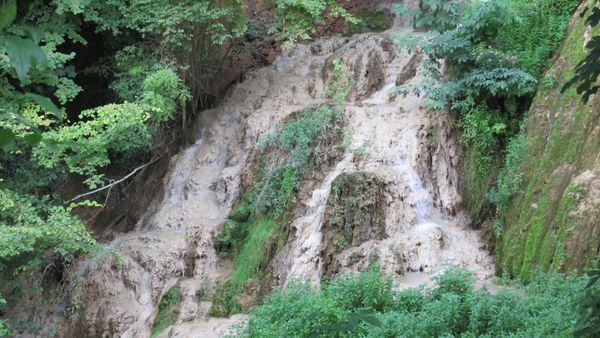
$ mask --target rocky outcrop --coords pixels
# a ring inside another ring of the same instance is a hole
[[[365,172],[358,172],[354,173],[343,173],[334,180],[325,210],[323,224],[323,248],[321,254],[324,266],[324,274],[329,276],[338,272],[340,263],[335,259],[335,255],[349,246],[358,246],[371,239],[380,240],[386,238],[385,227],[384,195],[385,183],[374,174]]]
[[[505,220],[508,226],[498,244],[497,272],[507,271],[516,276],[528,278],[533,269],[560,271],[585,268],[597,261],[600,247],[600,95],[596,94],[586,103],[573,87],[561,94],[562,86],[573,77],[576,66],[588,53],[584,47],[591,37],[600,35],[600,26],[591,27],[584,23],[592,11],[584,9],[594,2],[585,0],[572,18],[565,41],[546,74],[529,114],[526,139],[527,147],[520,170],[523,176],[522,190],[513,199]]]

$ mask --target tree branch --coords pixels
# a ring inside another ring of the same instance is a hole
[[[156,157],[150,161],[136,168],[128,174],[120,179],[100,188],[78,195],[71,199],[63,203],[64,206],[83,197],[91,195],[107,189],[111,189],[114,186],[126,180],[137,173],[139,171],[154,163],[164,155],[164,153]]]

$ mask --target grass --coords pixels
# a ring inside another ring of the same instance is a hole
[[[275,248],[279,227],[274,221],[267,219],[252,221],[250,228],[249,235],[245,240],[238,255],[235,260],[235,269],[233,273],[219,289],[213,298],[213,304],[209,314],[216,316],[223,316],[241,311],[241,308],[237,298],[244,292],[246,284],[249,280],[262,278],[264,269],[269,262]]]
[[[156,337],[167,328],[175,323],[179,315],[181,300],[180,288],[178,284],[176,284],[165,293],[161,299],[159,306],[158,312],[153,322],[151,333],[151,337]]]

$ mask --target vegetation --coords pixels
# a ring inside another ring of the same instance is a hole
[[[436,278],[434,287],[396,291],[391,278],[375,270],[353,275],[336,276],[331,282],[323,284],[319,290],[313,288],[306,282],[296,282],[268,297],[263,304],[251,311],[247,325],[239,329],[234,336],[245,337],[451,337],[568,337],[572,335],[577,318],[578,304],[588,278],[537,273],[527,286],[523,286],[513,282],[510,287],[501,287],[498,292],[491,293],[485,289],[475,290],[472,276],[468,271],[453,268]]]
[[[221,255],[233,257],[235,269],[231,276],[218,291],[213,300],[212,314],[221,316],[241,311],[238,299],[249,280],[264,278],[264,270],[275,252],[287,239],[287,227],[290,221],[291,203],[307,174],[314,168],[320,168],[326,163],[337,142],[341,140],[341,114],[330,106],[320,106],[306,112],[286,122],[278,132],[266,135],[260,140],[259,150],[264,163],[260,171],[256,182],[249,192],[245,193],[240,202],[230,214],[223,230],[216,239],[216,248]]]
[[[359,21],[351,15],[345,8],[341,6],[334,0],[307,0],[303,1],[291,0],[273,0],[277,13],[276,19],[270,31],[275,35],[277,39],[283,42],[283,48],[291,48],[296,42],[310,39],[311,35],[316,32],[317,25],[325,23],[324,16],[326,12],[331,16],[335,18],[340,17],[355,24]]]
[[[431,81],[399,88],[427,96],[430,109],[449,109],[457,118],[465,151],[466,206],[476,222],[495,217],[499,267],[531,284],[492,295],[483,290],[474,291],[468,273],[455,269],[440,277],[435,288],[396,292],[390,279],[375,270],[354,276],[339,276],[316,291],[302,281],[276,293],[252,313],[248,326],[239,334],[253,336],[485,336],[570,336],[576,322],[580,336],[598,336],[598,272],[592,272],[592,281],[583,292],[584,278],[536,274],[535,269],[559,271],[576,266],[590,266],[595,257],[585,257],[576,262],[567,257],[566,239],[575,229],[588,227],[598,220],[587,214],[575,218],[570,211],[585,198],[585,189],[557,170],[564,162],[579,170],[597,155],[598,144],[588,138],[598,119],[597,108],[600,13],[597,0],[586,0],[587,9],[573,28],[574,34],[593,33],[586,44],[570,39],[563,42],[566,57],[560,62],[549,62],[563,40],[566,24],[581,0],[422,0],[417,10],[399,7],[399,14],[412,18],[414,27],[429,33],[398,37],[399,44],[411,51],[418,48],[427,55],[424,62]],[[247,14],[242,0],[80,0],[1,0],[0,9],[0,317],[16,303],[23,280],[43,279],[48,269],[61,276],[78,257],[100,250],[86,221],[78,216],[77,207],[103,207],[113,186],[137,173],[178,143],[196,114],[215,100],[223,88],[216,85],[232,52],[239,50],[255,31],[247,32]],[[327,94],[338,106],[320,106],[295,115],[276,132],[265,136],[257,152],[265,162],[252,178],[254,182],[231,213],[215,244],[220,256],[233,260],[234,272],[213,297],[212,315],[226,315],[243,310],[240,300],[250,282],[269,280],[265,271],[273,255],[285,242],[295,200],[304,180],[337,155],[342,138],[340,109],[355,85],[340,60],[334,59]],[[344,0],[271,0],[274,17],[268,33],[286,49],[317,34],[330,18],[344,18],[348,34],[389,28],[392,19],[383,11],[366,11],[353,16],[344,7]],[[181,296],[177,285],[163,295],[153,327],[153,336],[176,321]],[[536,94],[548,99],[533,108],[569,112],[570,120],[558,119],[546,129],[527,127],[546,123],[527,113]],[[67,184],[89,188],[89,200],[69,198]],[[580,246],[589,252],[598,252],[594,238],[584,238]],[[0,336],[11,335],[11,323],[0,318]]]
[[[450,108],[459,118],[465,152],[466,207],[475,221],[480,222],[493,212],[490,204],[495,205],[495,212],[498,216],[505,212],[512,195],[519,190],[520,176],[517,170],[525,145],[519,133],[523,119],[538,85],[539,79],[547,62],[562,40],[567,23],[579,2],[575,0],[503,1],[465,1],[425,0],[419,9],[413,11],[400,6],[399,11],[402,15],[413,17],[414,26],[430,29],[428,37],[424,39],[413,36],[399,38],[399,43],[410,51],[420,47],[428,56],[426,66],[433,81],[414,86],[403,86],[401,91],[427,92],[430,107],[434,109]],[[440,60],[444,60],[447,69],[442,75]],[[501,169],[504,156],[505,167]],[[498,181],[497,189],[492,187]]]
[[[384,31],[392,27],[393,23],[393,19],[387,11],[383,10],[365,10],[354,15],[358,22],[347,22],[343,33],[348,35],[372,32],[379,32]]]
[[[7,288],[24,270],[33,275],[45,266],[55,266],[57,271],[63,271],[78,255],[90,252],[97,246],[83,221],[73,214],[77,206],[102,206],[111,194],[118,195],[123,191],[111,187],[135,174],[166,152],[175,141],[178,127],[185,130],[196,113],[213,101],[223,87],[214,86],[231,51],[241,47],[248,20],[241,0],[188,0],[180,1],[138,0],[128,1],[0,0],[0,195],[2,205],[0,212],[0,291],[7,295],[14,290]],[[274,0],[275,13],[271,31],[284,45],[308,38],[325,16],[346,18],[356,22],[343,7],[331,0],[298,1]],[[61,192],[68,182],[82,182],[96,194],[85,195],[92,200],[73,204]],[[259,200],[269,207],[270,199],[285,200],[298,182],[285,181],[288,191],[279,196],[266,196]],[[288,167],[269,176],[299,177],[298,167]],[[270,213],[282,213],[283,204]]]
[[[589,138],[588,134],[598,120],[598,97],[593,95],[587,103],[574,85],[561,94],[561,88],[577,73],[577,64],[590,54],[582,38],[587,30],[594,36],[600,32],[600,26],[589,27],[586,16],[574,22],[564,42],[560,57],[551,63],[547,76],[555,77],[558,85],[551,87],[540,86],[527,120],[526,149],[519,166],[522,182],[520,192],[513,196],[508,208],[501,218],[505,227],[497,248],[498,268],[525,279],[537,268],[554,271],[563,271],[575,268],[582,269],[590,267],[597,258],[597,251],[589,251],[598,244],[598,237],[587,230],[597,226],[597,215],[589,209],[587,184],[578,183],[575,178],[593,165],[599,144],[597,138]],[[570,239],[578,238],[580,234],[584,234],[573,247],[568,245]],[[571,169],[567,172],[559,169],[567,166]],[[594,1],[589,1],[581,6],[590,5]],[[565,116],[558,112],[568,112]],[[585,15],[592,14],[588,9]]]
[[[158,311],[152,325],[152,337],[158,336],[163,331],[170,326],[175,323],[179,315],[181,299],[180,287],[177,283],[167,291],[162,297],[159,303]]]

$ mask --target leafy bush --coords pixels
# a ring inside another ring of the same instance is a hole
[[[520,66],[532,75],[540,77],[547,66],[547,61],[558,48],[563,38],[568,23],[573,13],[582,1],[576,0],[536,0],[532,1],[516,0],[506,1],[508,9],[516,15],[517,19],[515,24],[500,31],[498,37],[500,49],[508,53],[514,55]]]
[[[600,270],[591,270],[588,274],[591,278],[584,293],[580,298],[580,319],[577,324],[577,329],[575,333],[575,337],[588,338],[596,337],[600,336]]]
[[[453,268],[437,278],[434,287],[394,291],[390,277],[376,271],[340,276],[328,283],[323,283],[320,290],[312,288],[307,282],[293,282],[284,290],[278,290],[265,300],[264,304],[251,311],[248,323],[233,335],[240,337],[441,337],[571,337],[577,316],[577,300],[583,292],[587,278],[538,273],[529,285],[504,288],[493,294],[484,289],[474,290],[472,275],[464,270]]]
[[[84,223],[77,217],[71,215],[70,210],[54,204],[47,198],[40,198],[30,195],[23,195],[16,192],[0,188],[0,275],[4,278],[15,278],[17,273],[39,267],[48,252],[67,263],[73,261],[77,254],[88,252],[95,247],[96,243],[91,237]]]
[[[399,43],[410,51],[420,48],[427,56],[424,66],[432,80],[420,84],[400,87],[401,92],[411,91],[428,96],[428,107],[435,109],[448,109],[457,114],[467,155],[465,167],[477,170],[465,170],[466,192],[472,196],[465,196],[470,215],[477,221],[481,221],[491,209],[485,198],[486,194],[495,205],[497,214],[504,212],[511,196],[518,191],[520,179],[517,169],[519,160],[518,152],[522,152],[523,144],[518,138],[513,142],[509,142],[519,131],[522,118],[538,85],[537,79],[562,39],[568,21],[573,11],[579,4],[579,0],[537,0],[533,1],[515,0],[502,1],[498,0],[480,1],[427,0],[422,2],[419,9],[413,10],[399,6],[400,15],[412,16],[416,26],[425,27],[431,30],[425,38],[413,35],[398,37]],[[498,187],[488,192],[502,162],[502,154],[507,154],[505,165],[498,180]]]
[[[334,0],[307,0],[303,1],[291,0],[274,0],[277,14],[273,25],[269,32],[275,33],[276,38],[283,42],[283,48],[291,48],[296,42],[310,39],[310,34],[316,32],[317,25],[325,23],[323,16],[327,10],[333,17],[341,17],[353,24],[359,22]]]
[[[101,185],[101,177],[98,173],[99,169],[108,166],[111,162],[111,158],[125,157],[134,158],[142,151],[147,151],[151,149],[153,135],[150,124],[153,114],[161,112],[157,109],[144,105],[130,103],[112,104],[81,112],[80,117],[80,122],[43,133],[44,141],[33,150],[33,154],[38,163],[45,168],[79,174],[87,178],[86,182],[91,189]]]
[[[329,97],[334,99],[335,102],[341,105],[345,102],[347,97],[352,91],[355,85],[353,78],[354,74],[350,73],[346,71],[344,66],[339,59],[333,59],[332,62],[333,71],[333,75],[331,81],[326,89],[326,93]]]

